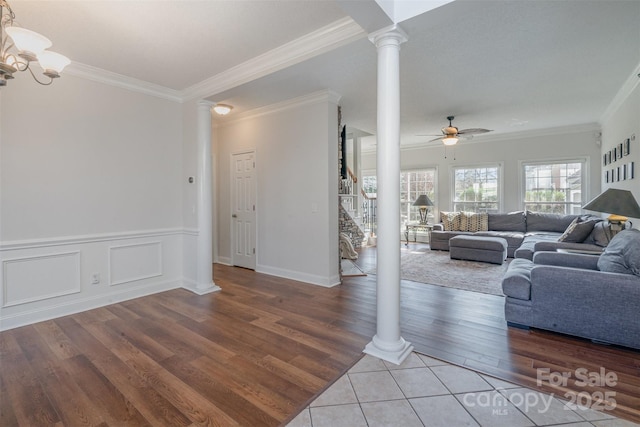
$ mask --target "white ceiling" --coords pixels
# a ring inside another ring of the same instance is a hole
[[[640,0],[458,0],[399,24],[410,35],[401,52],[401,143],[408,145],[423,143],[429,139],[417,134],[438,134],[448,115],[456,115],[454,124],[460,128],[483,127],[495,130],[490,135],[597,123],[621,87],[640,65]],[[200,1],[194,0],[170,1],[80,1],[40,1],[14,0],[10,2],[21,25],[47,35],[54,43],[54,49],[75,61],[179,91],[224,72],[248,60],[348,16],[341,7],[350,2],[323,0]],[[326,88],[342,95],[343,121],[350,127],[376,134],[376,50],[363,33],[357,40],[227,90],[210,94],[209,99],[234,105],[233,115]]]

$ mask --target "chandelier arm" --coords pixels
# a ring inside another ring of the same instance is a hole
[[[21,72],[26,71],[29,66],[29,62],[23,62],[24,60],[18,56],[12,53],[8,53],[4,59],[4,61],[6,64],[9,58],[13,58],[14,60],[12,66],[17,69],[17,71]],[[19,67],[24,65],[24,68]]]
[[[12,25],[15,18],[15,14],[11,8],[6,0],[0,0],[0,28],[3,34],[0,34],[0,61],[4,62],[5,58],[5,53],[14,46],[14,42],[9,42],[10,40],[9,36],[4,37],[4,27]],[[7,13],[3,12],[6,8]]]
[[[32,76],[35,81],[41,85],[47,86],[52,84],[53,80],[53,78],[48,78],[51,79],[47,82],[43,82],[38,79],[32,70],[30,66],[27,66],[26,70],[28,70]]]
[[[8,10],[9,14],[9,16],[12,20],[15,19],[15,14],[6,0],[0,0],[0,6],[1,8],[5,8]]]

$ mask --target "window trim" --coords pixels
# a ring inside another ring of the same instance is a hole
[[[500,161],[498,162],[488,162],[468,164],[449,165],[450,187],[450,201],[449,210],[453,211],[455,203],[455,169],[472,169],[494,167],[498,167],[498,212],[503,212],[504,206],[504,161]]]
[[[522,210],[526,210],[525,202],[526,188],[525,166],[534,165],[563,164],[570,163],[582,163],[581,186],[581,191],[583,196],[583,202],[580,204],[586,204],[588,200],[591,200],[590,175],[590,156],[580,156],[578,157],[558,157],[542,159],[528,160],[518,160],[519,174],[519,187],[520,191],[518,203]]]

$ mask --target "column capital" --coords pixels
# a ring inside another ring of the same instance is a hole
[[[369,34],[368,39],[379,48],[379,47],[387,45],[394,45],[398,46],[403,43],[408,41],[408,35],[396,24],[392,25],[384,28]]]
[[[206,109],[211,110],[211,109],[215,104],[215,103],[210,101],[204,100],[199,100],[197,103],[198,110],[199,109]]]

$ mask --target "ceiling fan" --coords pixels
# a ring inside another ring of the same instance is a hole
[[[480,128],[473,128],[460,130],[452,125],[452,120],[456,117],[452,116],[448,116],[447,119],[450,125],[441,129],[443,135],[427,142],[434,142],[432,141],[442,140],[443,144],[448,146],[456,144],[460,138],[469,139],[478,134],[486,133],[492,131],[492,130]],[[422,136],[438,136],[436,135],[419,135]]]

